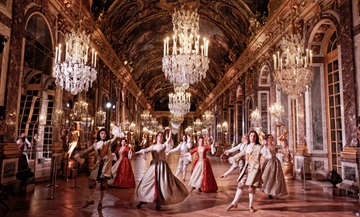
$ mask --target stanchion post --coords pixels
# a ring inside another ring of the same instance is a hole
[[[50,200],[53,200],[54,199],[56,183],[56,170],[57,164],[55,156],[53,156],[52,159],[52,168],[51,183],[49,187],[50,187],[50,196],[46,199]]]
[[[79,186],[77,186],[77,180],[78,174],[79,162],[77,162],[75,171],[74,186],[70,188],[77,189],[81,187]]]
[[[69,164],[70,156],[71,155],[67,154],[66,167],[66,176],[65,181],[69,181]]]

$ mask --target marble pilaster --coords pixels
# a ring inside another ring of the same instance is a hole
[[[354,80],[355,80],[354,53],[353,47],[352,26],[351,0],[343,0],[339,6],[340,28],[339,42],[340,46],[341,58],[342,76],[343,88],[343,99],[344,123],[344,128],[346,135],[346,146],[350,145],[352,137],[356,132],[356,102],[356,97],[354,91],[356,88]]]
[[[25,35],[25,24],[24,9],[26,5],[26,1],[20,0],[13,0],[13,11],[11,32],[10,45],[11,48],[9,54],[9,64],[7,77],[6,92],[6,119],[5,117],[6,124],[5,137],[4,139],[6,142],[15,141],[16,137],[16,126],[18,119],[18,103],[20,100],[20,77],[22,74],[21,68],[22,46],[22,41]]]
[[[124,123],[125,123],[126,119],[125,115],[126,113],[126,103],[125,99],[126,99],[127,90],[126,86],[122,86],[124,87],[121,90],[121,122]]]
[[[304,95],[302,95],[298,97],[298,125],[297,125],[298,127],[297,131],[298,135],[298,139],[299,145],[307,145],[306,142],[306,134],[305,117],[305,104]]]

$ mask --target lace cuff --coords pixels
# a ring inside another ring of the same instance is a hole
[[[122,132],[120,127],[116,126],[114,126],[112,130],[112,135],[113,133],[114,137],[122,138],[125,137],[123,132]]]

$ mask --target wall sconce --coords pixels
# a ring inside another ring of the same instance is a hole
[[[223,132],[227,132],[228,130],[228,125],[227,121],[224,121],[222,124],[222,128]]]
[[[216,127],[217,131],[218,132],[222,132],[222,126],[219,122],[219,125],[218,123]]]

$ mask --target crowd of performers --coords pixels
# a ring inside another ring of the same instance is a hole
[[[132,154],[132,147],[128,144],[120,127],[116,125],[111,132],[113,136],[110,140],[110,134],[104,129],[100,129],[97,134],[97,142],[87,149],[75,155],[75,159],[82,163],[86,155],[93,152],[96,158],[96,163],[89,177],[89,193],[83,209],[95,203],[93,195],[96,187],[96,183],[100,183],[100,198],[98,204],[98,210],[102,209],[103,200],[108,186],[123,188],[136,188],[136,195],[139,201],[137,209],[148,203],[155,203],[155,210],[160,210],[161,206],[175,204],[182,202],[195,190],[208,193],[217,192],[218,188],[210,162],[206,155],[208,151],[215,154],[215,141],[211,138],[199,137],[195,148],[189,135],[183,135],[182,140],[176,147],[172,148],[171,127],[166,127],[164,131],[170,133],[166,141],[163,131],[156,134],[155,143]],[[252,131],[248,134],[243,135],[241,143],[234,147],[224,152],[224,154],[235,153],[229,160],[231,167],[219,178],[225,178],[238,167],[239,175],[237,181],[237,189],[234,198],[226,210],[235,209],[243,192],[247,187],[249,195],[249,212],[255,212],[253,205],[255,190],[259,189],[270,198],[284,196],[288,194],[285,180],[280,161],[276,157],[278,146],[274,144],[272,134],[263,136],[261,145],[257,131]],[[132,155],[144,155],[149,152],[152,157],[151,164],[136,187],[135,180],[130,161]],[[170,153],[179,153],[178,167],[174,176],[166,160]],[[193,163],[189,180],[186,180],[187,167],[191,162],[193,153],[197,153],[197,157]],[[112,153],[112,146],[120,139],[120,146]],[[181,180],[176,177],[181,174]],[[186,183],[190,188],[190,192],[186,186]],[[211,140],[212,144],[207,144]]]

